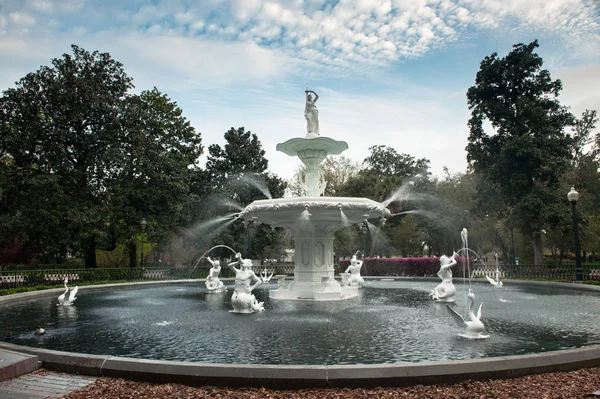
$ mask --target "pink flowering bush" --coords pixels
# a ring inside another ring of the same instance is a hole
[[[361,270],[361,275],[366,276],[411,276],[426,277],[436,276],[440,266],[440,262],[438,257],[409,257],[405,258],[365,258],[363,266]],[[456,256],[457,264],[452,267],[453,275],[457,277],[462,277],[463,273],[462,266],[465,258]],[[350,263],[350,260],[339,260],[339,273],[345,272]]]

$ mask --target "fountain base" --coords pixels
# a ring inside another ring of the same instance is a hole
[[[342,286],[335,280],[329,280],[326,284],[316,286],[313,284],[308,283],[292,282],[289,287],[269,291],[269,298],[279,300],[296,300],[319,301],[338,301],[358,297],[359,293],[359,287],[355,286]]]

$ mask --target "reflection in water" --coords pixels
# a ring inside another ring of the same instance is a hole
[[[0,307],[0,318],[3,328],[14,333],[13,343],[58,350],[131,357],[224,363],[291,364],[364,364],[437,361],[532,353],[600,344],[600,332],[596,322],[600,317],[600,296],[592,292],[584,295],[574,290],[506,285],[500,290],[487,284],[472,284],[478,299],[484,302],[484,321],[490,340],[476,342],[462,340],[456,335],[463,331],[455,325],[444,305],[431,301],[428,294],[436,282],[420,280],[377,281],[372,279],[357,298],[338,302],[270,301],[267,290],[277,288],[273,284],[261,286],[254,291],[258,301],[265,301],[266,311],[258,314],[242,315],[229,313],[231,293],[207,294],[204,284],[177,284],[135,288],[125,287],[113,291],[81,293],[75,306],[57,307],[52,298],[30,299]],[[468,287],[457,284],[456,306],[460,309],[466,308],[465,292]],[[32,333],[40,325],[48,331],[43,337]]]

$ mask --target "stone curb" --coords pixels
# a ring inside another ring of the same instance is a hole
[[[538,354],[501,357],[459,361],[391,364],[326,366],[312,365],[292,365],[288,366],[249,364],[215,364],[151,360],[75,353],[33,348],[0,342],[0,348],[11,351],[36,355],[42,363],[43,367],[52,370],[85,375],[118,377],[135,380],[155,382],[174,382],[192,385],[213,385],[237,387],[244,386],[260,386],[272,388],[348,387],[403,386],[421,384],[448,383],[471,379],[475,380],[509,378],[531,374],[572,370],[580,368],[600,366],[600,345],[583,348]]]

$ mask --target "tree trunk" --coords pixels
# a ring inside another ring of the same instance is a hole
[[[85,249],[85,268],[96,268],[97,266],[96,253],[96,248],[95,241],[93,238],[89,240]]]
[[[534,263],[534,264],[539,265],[540,265],[544,264],[543,251],[542,240],[542,236],[539,232],[533,236]]]
[[[129,249],[129,264],[130,268],[134,268],[137,267],[137,248],[135,240],[131,240],[128,247]]]
[[[184,244],[182,236],[177,236],[172,240],[170,249],[171,255],[171,266],[179,269],[183,267],[183,253],[184,249],[183,246]]]

